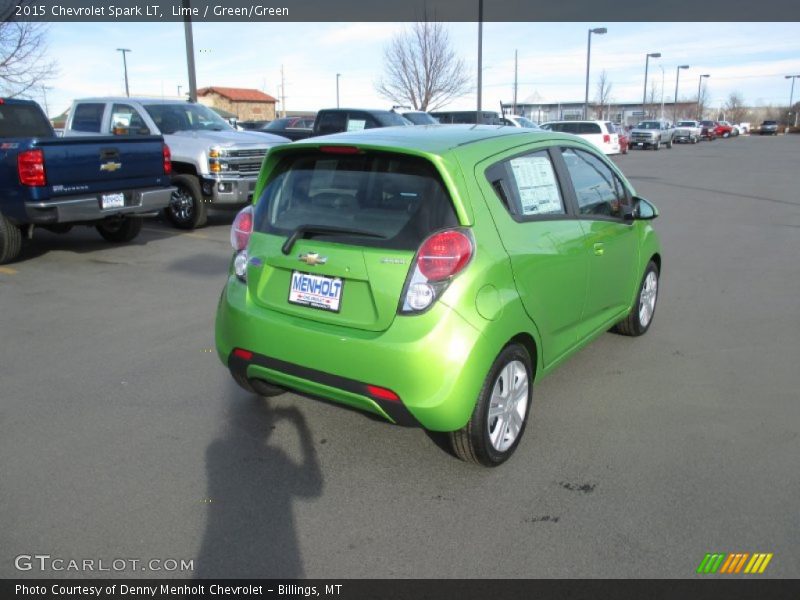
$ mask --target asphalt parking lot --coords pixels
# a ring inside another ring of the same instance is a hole
[[[208,228],[185,234],[152,220],[133,245],[112,247],[86,227],[63,237],[39,231],[20,261],[0,269],[0,577],[82,577],[93,573],[16,571],[13,558],[21,554],[45,554],[66,559],[193,559],[194,572],[120,572],[124,576],[331,577],[691,577],[706,552],[774,552],[765,576],[797,578],[800,553],[799,469],[800,245],[800,136],[764,138],[753,136],[629,154],[615,159],[641,194],[657,204],[664,254],[661,296],[651,332],[636,340],[607,333],[535,387],[533,420],[516,455],[501,468],[488,470],[461,463],[442,448],[443,440],[419,430],[399,428],[345,408],[291,394],[267,401],[251,397],[235,385],[213,351],[214,312],[230,257],[228,213],[213,214]]]

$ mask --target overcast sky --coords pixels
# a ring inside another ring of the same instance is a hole
[[[681,71],[679,99],[695,99],[700,74],[709,73],[708,90],[711,106],[718,106],[737,90],[749,105],[788,105],[791,83],[784,75],[800,74],[800,24],[796,23],[592,23],[485,23],[483,50],[483,109],[498,110],[500,101],[510,102],[513,96],[514,50],[519,54],[518,101],[534,98],[536,102],[581,101],[584,97],[587,29],[606,26],[609,34],[592,36],[590,99],[595,98],[597,77],[604,68],[612,86],[612,101],[642,101],[645,54],[660,51],[663,58],[650,60],[649,80],[661,84],[663,71],[665,101],[670,102],[674,95],[677,65],[688,64],[692,68]],[[340,73],[340,105],[373,108],[390,107],[392,103],[378,96],[374,87],[383,70],[383,49],[392,35],[409,26],[400,23],[198,23],[193,26],[198,86],[256,87],[280,99],[281,64],[285,73],[286,110],[315,110],[336,105],[336,73]],[[48,83],[47,102],[51,117],[63,112],[75,98],[97,95],[124,95],[123,60],[116,48],[129,48],[128,69],[131,95],[177,96],[179,84],[185,94],[188,88],[183,23],[54,23],[49,26],[49,53],[60,63],[59,77]],[[446,23],[453,47],[474,77],[477,69],[477,23]],[[449,109],[475,109],[477,95],[473,92],[450,103]],[[795,99],[800,98],[800,82],[795,90]]]

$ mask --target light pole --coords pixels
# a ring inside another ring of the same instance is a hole
[[[179,84],[177,86],[177,95],[180,99],[181,95],[181,90],[183,86]]]
[[[336,106],[338,109],[340,105],[339,98],[339,80],[342,74],[338,73],[336,75]]]
[[[661,104],[660,119],[663,120],[664,118],[664,105],[665,71],[663,65],[659,65],[662,72],[661,93]]]
[[[124,69],[125,89],[126,93],[126,97],[130,97],[129,90],[128,77],[127,70],[126,57],[126,53],[132,50],[125,48],[117,48],[117,52],[118,51],[122,52]]]
[[[646,63],[644,85],[643,101],[642,105],[643,111],[645,118],[647,117],[646,100],[647,94],[647,82],[648,76],[649,58],[660,58],[662,54],[657,52],[655,53],[648,53],[646,56]]]
[[[478,39],[477,62],[477,67],[478,71],[477,76],[477,99],[476,120],[476,124],[481,124],[482,122],[481,114],[482,110],[482,72],[483,68],[482,63],[482,48],[483,26],[483,0],[479,0],[478,5]]]
[[[790,115],[793,107],[793,95],[794,85],[795,79],[800,78],[800,75],[788,75],[784,77],[787,79],[791,79],[792,81],[790,94],[789,109]],[[797,127],[798,119],[797,111],[794,111],[794,127]]]
[[[689,65],[681,65],[676,68],[676,81],[674,103],[673,122],[677,122],[678,102],[678,95],[679,77],[681,69],[686,69],[690,68]]]
[[[709,78],[711,74],[703,74],[699,76],[698,92],[697,99],[697,108],[698,120],[702,120],[701,107],[700,108],[701,90],[702,82],[704,78]]]
[[[587,59],[586,70],[585,93],[585,99],[583,113],[583,118],[585,121],[588,117],[588,104],[589,86],[590,68],[591,46],[591,35],[594,34],[602,35],[607,33],[607,28],[604,27],[600,28],[589,29],[587,37]]]

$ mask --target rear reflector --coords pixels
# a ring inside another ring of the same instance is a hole
[[[394,392],[388,389],[377,386],[371,385],[367,385],[366,387],[369,394],[375,398],[381,400],[396,401],[400,400],[399,396]]]
[[[22,151],[18,155],[18,175],[20,183],[27,186],[42,186],[46,185],[46,177],[45,173],[43,151],[40,149]]]
[[[348,155],[357,154],[361,152],[359,148],[352,146],[322,146],[318,149],[323,153],[336,154],[344,154]]]
[[[240,348],[236,348],[233,352],[233,355],[238,358],[243,360],[250,361],[253,356],[253,352],[245,350]]]

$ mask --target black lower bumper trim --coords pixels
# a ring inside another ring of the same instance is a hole
[[[313,382],[367,397],[376,403],[396,424],[407,427],[420,427],[419,423],[401,401],[393,401],[376,398],[368,392],[366,383],[317,370],[258,354],[253,353],[251,360],[246,360],[231,353],[228,359],[228,366],[234,377],[240,380],[247,380],[247,367],[252,364]]]

